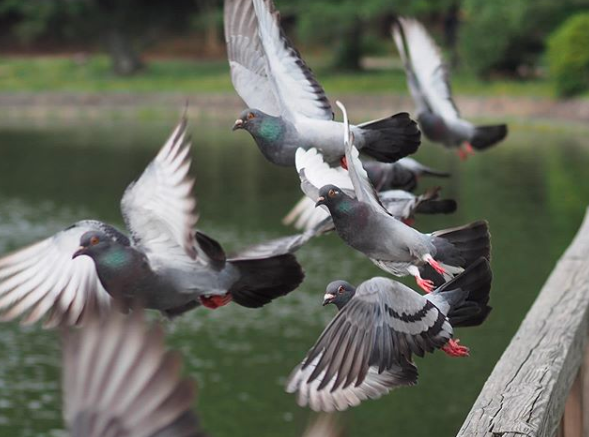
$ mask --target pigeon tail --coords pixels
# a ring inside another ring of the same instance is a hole
[[[418,204],[415,210],[415,213],[426,214],[449,214],[455,212],[457,208],[457,204],[455,200],[451,199],[427,199]]]
[[[492,278],[492,272],[489,262],[484,258],[480,258],[462,273],[440,287],[432,294],[436,299],[440,299],[449,305],[450,308],[447,314],[448,319],[453,327],[467,327],[480,325],[486,318],[492,309],[488,304],[490,298],[490,294]]]
[[[494,145],[502,140],[506,137],[508,131],[505,123],[500,125],[486,126],[477,126],[475,129],[474,134],[469,141],[473,148],[477,150],[484,150]]]
[[[389,117],[365,123],[358,126],[361,130],[364,141],[362,152],[382,162],[394,162],[404,157],[417,151],[420,144],[421,133],[415,121],[410,118],[409,114],[405,113],[399,113]]]
[[[234,302],[244,307],[253,308],[261,307],[278,297],[283,296],[296,289],[304,278],[303,270],[293,254],[284,254],[265,258],[253,259],[249,258],[241,259],[231,259],[227,261],[239,270],[240,276],[229,290]]]

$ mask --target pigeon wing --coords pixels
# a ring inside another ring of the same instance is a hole
[[[112,299],[100,283],[93,260],[84,256],[71,259],[80,245],[81,236],[88,231],[100,231],[123,244],[129,244],[128,239],[113,228],[97,221],[80,221],[55,235],[4,257],[0,261],[0,320],[7,321],[22,317],[22,324],[33,324],[47,315],[45,327],[83,324],[87,317],[95,313],[102,313],[110,307]]]
[[[312,72],[298,52],[292,45],[281,28],[279,14],[271,0],[253,0],[253,3],[256,19],[243,18],[249,22],[255,23],[259,39],[265,55],[267,75],[272,84],[274,93],[281,108],[281,114],[292,120],[301,117],[316,119],[333,120],[333,111],[324,91]]]
[[[197,223],[196,200],[192,193],[194,181],[189,175],[191,163],[190,152],[190,140],[186,134],[187,120],[183,118],[153,161],[149,164],[141,176],[127,188],[121,202],[121,210],[135,246],[144,251],[150,259],[157,257],[188,261],[196,259],[201,254],[203,259],[207,259],[206,254],[196,244],[194,227]]]
[[[338,101],[336,103],[343,112],[345,155],[347,161],[348,171],[355,193],[355,197],[360,201],[368,204],[374,207],[376,211],[389,215],[388,211],[383,206],[379,199],[378,194],[369,179],[368,175],[361,162],[358,149],[353,144],[354,139],[351,133],[347,112],[343,104]]]
[[[65,331],[63,341],[63,369],[64,417],[72,436],[77,437],[124,436],[153,437],[176,436],[189,437],[201,436],[197,418],[191,410],[195,389],[190,381],[180,379],[181,360],[179,356],[165,350],[163,331],[159,326],[148,329],[143,320],[142,311],[136,311],[129,318],[115,312],[102,320],[95,319],[80,331]]]
[[[281,112],[280,104],[274,91],[273,85],[268,76],[267,59],[259,37],[257,20],[252,0],[225,0],[224,15],[225,37],[232,81],[238,94],[250,108],[255,108],[273,116],[279,116]]]
[[[413,19],[399,18],[396,26],[402,26],[401,30],[397,29],[396,32],[402,32],[405,38],[405,43],[408,50],[407,57],[419,90],[427,102],[429,109],[442,117],[448,122],[459,118],[459,112],[452,98],[448,69],[443,61],[440,50],[422,24]]]
[[[411,361],[412,353],[421,356],[443,346],[452,337],[452,328],[446,317],[434,304],[404,285],[385,278],[374,278],[359,285],[355,295],[337,315],[324,331],[303,362],[292,373],[287,383],[287,392],[298,392],[298,401],[301,406],[309,405],[315,411],[343,410],[368,398],[378,398],[398,386],[415,384],[417,377],[417,370]]]

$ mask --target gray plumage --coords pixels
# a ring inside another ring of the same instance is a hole
[[[424,176],[428,176],[446,178],[450,176],[450,173],[444,172],[425,166],[412,158],[406,157],[394,163],[385,163],[374,161],[364,161],[363,165],[371,182],[378,191],[397,190],[413,191],[417,186],[419,179]]]
[[[428,295],[422,296],[401,283],[389,279],[377,277],[364,282],[356,288],[344,281],[335,281],[329,284],[326,291],[325,300],[337,304],[339,311],[323,332],[302,363],[294,369],[286,385],[287,392],[296,393],[299,405],[307,406],[316,411],[344,410],[351,406],[356,406],[366,399],[376,399],[397,387],[413,385],[417,382],[418,372],[412,360],[413,355],[421,356],[443,347],[453,336],[453,326],[479,326],[488,315],[491,309],[488,305],[492,276],[488,260],[480,259],[463,273]]]
[[[34,323],[47,314],[46,326],[79,324],[93,312],[103,312],[110,307],[111,295],[126,300],[140,300],[147,307],[174,316],[200,305],[212,302],[211,307],[226,303],[231,299],[244,306],[259,307],[295,289],[305,276],[292,252],[302,244],[267,243],[264,254],[237,254],[228,258],[219,243],[203,233],[193,230],[197,222],[196,201],[192,194],[194,181],[189,175],[191,165],[189,140],[186,134],[186,120],[183,119],[156,157],[148,166],[140,178],[128,187],[121,202],[121,208],[131,239],[110,225],[94,220],[81,221],[45,240],[0,259],[0,310],[3,320],[10,320],[23,315],[23,323]],[[300,240],[301,236],[292,236],[293,240]]]
[[[335,164],[344,154],[341,138],[343,134],[343,124],[333,121],[333,111],[323,89],[298,52],[286,37],[280,25],[279,14],[271,0],[226,0],[224,13],[225,37],[233,85],[240,96],[249,107],[240,116],[234,125],[234,129],[245,129],[252,135],[264,156],[273,163],[284,166],[294,166],[295,149],[302,147],[306,149],[314,147],[320,149],[330,163]],[[357,138],[357,145],[365,153],[377,159],[392,162],[416,151],[420,141],[420,133],[415,122],[404,112],[393,116],[351,127]]]
[[[63,392],[65,421],[72,437],[205,437],[204,433],[200,430],[198,418],[192,410],[196,390],[193,381],[182,379],[180,371],[182,362],[178,355],[165,350],[163,331],[158,324],[149,329],[143,319],[142,311],[135,311],[129,318],[114,312],[103,318],[92,317],[85,327],[77,331],[66,331],[63,336]]]
[[[440,231],[430,234],[423,234],[391,216],[383,206],[359,159],[357,150],[352,143],[352,137],[348,130],[344,141],[346,145],[346,158],[348,163],[349,175],[352,181],[356,198],[350,197],[337,186],[327,185],[320,189],[317,205],[324,205],[328,208],[339,236],[350,246],[368,256],[371,261],[384,270],[398,276],[413,275],[421,287],[428,291],[432,289],[438,278],[430,275],[424,280],[421,275],[426,265],[430,265],[447,279],[458,273],[480,257],[490,258],[490,237],[487,223],[483,221],[475,222],[459,228]],[[344,114],[344,121],[348,122],[345,108],[340,104]]]
[[[504,124],[492,126],[476,126],[461,118],[458,110],[452,98],[448,70],[443,61],[440,51],[421,23],[413,19],[399,18],[393,26],[393,37],[405,67],[409,89],[415,102],[420,126],[427,138],[432,141],[441,143],[448,147],[459,147],[464,143],[470,144],[474,149],[483,150],[503,140],[507,134],[507,126]]]

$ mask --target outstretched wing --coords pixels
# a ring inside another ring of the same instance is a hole
[[[417,379],[417,370],[411,361],[412,353],[421,356],[443,346],[452,336],[452,328],[446,317],[434,304],[404,285],[385,278],[374,278],[359,285],[355,295],[337,315],[324,331],[301,365],[293,372],[287,384],[287,392],[298,392],[298,401],[301,406],[308,405],[315,411],[341,410],[360,403],[363,399],[379,397],[397,386],[414,384]]]
[[[127,187],[121,202],[121,209],[134,244],[149,256],[182,259],[186,258],[197,259],[197,248],[194,230],[198,217],[196,210],[196,200],[192,193],[194,181],[189,175],[191,163],[190,152],[190,140],[186,134],[187,120],[183,118],[154,160],[150,163],[139,179]]]
[[[102,286],[97,275],[94,263],[89,257],[72,257],[80,245],[80,236],[89,231],[100,231],[123,244],[128,244],[128,240],[115,229],[97,221],[81,221],[51,237],[8,255],[0,259],[0,319],[5,322],[22,316],[22,324],[33,324],[48,314],[45,324],[46,327],[83,324],[90,315],[107,311],[111,304],[111,297]]]
[[[408,80],[412,95],[416,93],[427,105],[431,111],[441,116],[447,121],[459,119],[459,112],[452,98],[448,71],[439,49],[422,24],[413,19],[399,18],[394,28],[394,38],[400,53],[404,53],[406,67],[408,71]],[[422,104],[417,101],[418,107]]]
[[[180,379],[181,360],[179,356],[165,350],[162,329],[158,326],[149,330],[143,320],[142,312],[138,311],[128,317],[114,313],[101,320],[95,319],[80,331],[64,333],[63,349],[63,376],[64,418],[73,437],[124,436],[158,437],[173,436],[194,437],[202,436],[196,415],[191,411],[195,390],[191,381]]]
[[[280,116],[281,108],[273,89],[273,85],[268,76],[267,59],[258,32],[258,25],[252,0],[226,0],[224,7],[224,19],[225,37],[232,81],[236,91],[249,107],[258,109],[272,116]]]
[[[225,8],[225,30],[234,87],[250,107],[256,108],[273,115],[282,115],[290,118],[303,117],[328,120],[333,118],[331,107],[323,89],[296,49],[291,44],[280,26],[280,19],[272,0],[227,0]],[[241,51],[247,43],[249,47]],[[267,97],[268,103],[263,102]]]
[[[340,101],[335,102],[343,112],[345,155],[347,162],[349,176],[352,182],[355,193],[355,197],[360,201],[371,205],[378,211],[388,215],[388,211],[384,208],[379,199],[378,194],[370,181],[367,173],[363,166],[359,156],[359,152],[353,143],[353,137],[351,133],[346,108]]]

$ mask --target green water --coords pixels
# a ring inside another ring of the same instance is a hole
[[[440,147],[426,144],[417,155],[423,162],[453,173],[453,178],[443,181],[445,195],[457,198],[460,210],[452,216],[421,218],[416,226],[425,232],[486,218],[492,230],[494,282],[492,293],[493,312],[483,327],[459,330],[458,335],[473,353],[469,359],[453,359],[439,353],[417,360],[421,378],[417,387],[399,389],[377,401],[370,401],[341,415],[350,435],[451,436],[456,433],[486,379],[554,265],[578,228],[589,199],[589,141],[585,129],[548,128],[526,126],[513,129],[506,144],[463,163]],[[311,414],[297,406],[293,396],[284,393],[283,384],[291,369],[300,361],[336,310],[320,306],[326,283],[338,278],[356,282],[384,273],[332,235],[314,241],[298,253],[307,275],[303,287],[261,310],[248,310],[233,304],[215,311],[199,309],[166,326],[169,344],[183,353],[187,373],[199,381],[198,411],[211,436],[299,436]],[[172,126],[168,123],[108,124],[61,127],[0,129],[0,254],[48,235],[82,218],[95,218],[122,226],[118,203],[124,189],[141,171],[157,150]],[[193,123],[196,188],[201,216],[199,227],[220,241],[229,250],[292,232],[281,225],[280,220],[300,195],[295,171],[271,166],[263,159],[247,134]],[[23,328],[15,323],[0,325],[0,436],[61,436],[60,348],[58,335],[33,327]],[[421,188],[437,183],[426,179]]]

